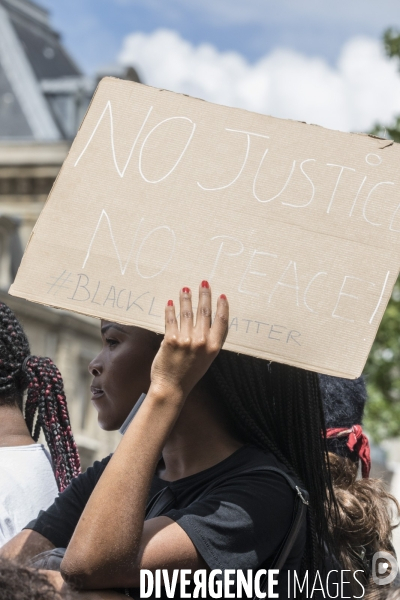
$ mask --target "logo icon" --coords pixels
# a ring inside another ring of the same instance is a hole
[[[387,585],[393,582],[399,570],[398,563],[393,555],[384,551],[376,552],[372,559],[372,580],[378,585]]]

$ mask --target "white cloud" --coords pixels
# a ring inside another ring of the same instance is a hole
[[[251,65],[241,54],[233,52],[221,52],[211,45],[205,44],[196,47],[184,39],[176,31],[161,29],[150,34],[134,33],[125,37],[118,61],[136,66],[147,84],[180,92],[221,104],[239,107],[279,117],[305,121],[344,131],[366,131],[378,120],[384,123],[390,122],[395,114],[400,114],[400,76],[397,72],[395,63],[385,58],[379,41],[364,37],[355,37],[343,46],[336,68],[332,68],[326,61],[320,58],[310,58],[292,50],[277,49]]]

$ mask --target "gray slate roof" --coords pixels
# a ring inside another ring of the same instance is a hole
[[[92,96],[94,85],[92,81],[84,77],[61,43],[59,35],[51,27],[47,11],[30,0],[0,0],[0,140],[22,140],[51,141],[73,138]]]

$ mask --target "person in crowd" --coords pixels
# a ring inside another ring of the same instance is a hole
[[[6,559],[0,559],[0,596],[1,600],[121,600],[125,597],[120,594],[112,592],[96,592],[76,593],[68,586],[61,584],[61,588],[57,579],[52,582],[51,574],[41,572],[36,569],[28,568],[17,563]]]
[[[102,429],[113,430],[120,428],[140,395],[148,393],[113,455],[99,462],[75,479],[47,510],[2,549],[1,555],[24,560],[55,548],[66,548],[60,571],[65,580],[82,589],[124,589],[127,595],[139,598],[140,569],[165,569],[171,576],[174,569],[231,569],[254,570],[271,567],[281,555],[282,544],[291,528],[294,511],[298,498],[305,505],[308,491],[307,519],[302,522],[281,570],[277,590],[281,598],[288,598],[287,571],[308,572],[311,580],[318,569],[323,571],[325,547],[333,551],[333,538],[328,526],[330,515],[334,518],[334,498],[329,471],[323,410],[317,374],[298,368],[221,350],[229,328],[228,302],[224,294],[217,299],[215,319],[211,322],[211,288],[205,280],[200,284],[197,317],[194,321],[191,290],[183,288],[180,293],[180,328],[172,300],[165,307],[165,337],[140,328],[101,321],[103,349],[88,367],[93,377],[92,398]],[[298,489],[293,492],[286,475],[297,483]],[[155,506],[164,503],[157,513]]]
[[[48,575],[39,572],[39,571],[22,566],[15,562],[4,559],[0,559],[0,598],[3,600],[72,600],[76,597],[72,591],[61,594],[50,581]]]
[[[0,547],[8,541],[42,510],[51,505],[59,490],[63,491],[74,477],[80,473],[78,452],[72,435],[61,375],[51,359],[31,356],[28,339],[12,310],[5,303],[0,303]],[[50,451],[51,458],[42,444],[38,443],[39,431],[43,432]],[[23,413],[23,396],[26,389],[25,419]]]
[[[388,492],[383,481],[369,477],[371,465],[370,450],[368,439],[362,429],[362,422],[367,393],[363,377],[353,380],[344,379],[325,375],[319,375],[321,391],[324,407],[328,451],[334,491],[338,510],[337,519],[331,526],[331,532],[336,542],[335,546],[339,551],[337,556],[342,568],[354,572],[358,570],[358,578],[366,589],[365,599],[384,598],[388,592],[388,586],[377,585],[372,579],[372,564],[374,554],[381,551],[388,552],[396,557],[392,542],[392,531],[398,525],[400,507],[395,497]],[[354,588],[354,595],[358,595],[359,586]],[[361,479],[357,475],[361,468]]]

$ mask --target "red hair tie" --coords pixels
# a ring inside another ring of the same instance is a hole
[[[362,478],[368,478],[370,473],[371,465],[370,448],[367,436],[363,433],[361,425],[354,425],[350,428],[331,428],[326,430],[326,435],[327,439],[348,436],[347,445],[350,451],[355,451],[360,459],[361,460],[362,474]]]

